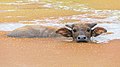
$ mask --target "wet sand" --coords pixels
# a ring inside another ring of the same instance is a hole
[[[0,67],[120,67],[120,44],[120,40],[115,40],[105,44],[87,43],[77,43],[64,40],[66,39],[56,38],[47,38],[43,39],[39,38],[11,38],[6,36],[6,32],[0,32]]]

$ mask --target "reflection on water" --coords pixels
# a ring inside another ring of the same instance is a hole
[[[5,31],[10,31],[20,27],[29,24],[27,23],[32,24],[49,25],[58,26],[62,26],[67,23],[76,23],[87,22],[91,23],[92,22],[99,23],[98,26],[100,25],[101,26],[107,28],[107,29],[109,32],[113,32],[115,34],[108,35],[104,35],[97,37],[99,38],[94,38],[100,42],[106,42],[113,39],[120,39],[119,37],[120,32],[118,32],[120,26],[119,21],[120,23],[120,10],[97,10],[88,6],[84,4],[80,4],[79,2],[66,1],[68,2],[61,1],[57,1],[47,0],[46,1],[42,0],[18,0],[15,2],[16,1],[6,2],[1,2],[0,5],[0,21],[2,24],[0,24],[0,30]],[[4,24],[5,22],[9,22],[11,24]],[[22,24],[17,24],[17,23],[21,23]],[[114,38],[111,38],[112,37]]]

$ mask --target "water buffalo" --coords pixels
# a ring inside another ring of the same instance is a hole
[[[65,37],[72,37],[73,39],[73,41],[80,42],[89,42],[91,38],[91,37],[95,37],[103,33],[107,32],[107,30],[105,28],[101,27],[95,27],[95,28],[93,27],[97,25],[97,23],[76,23],[74,24],[70,24],[64,25],[66,26],[58,29],[59,28],[57,28],[45,26],[36,25],[32,25],[26,26],[16,29],[11,32],[7,34],[7,36],[12,37],[27,38],[32,38],[37,37],[41,38],[56,37],[60,37],[61,35]]]

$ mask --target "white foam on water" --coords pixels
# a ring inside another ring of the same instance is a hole
[[[15,29],[20,27],[25,26],[25,24],[17,23],[0,23],[0,31],[11,31]]]
[[[54,2],[48,4],[52,4],[51,5],[47,5],[51,8],[57,9],[70,10],[78,11],[89,10],[87,9],[91,10],[93,8],[90,8],[83,4],[80,4],[76,3],[78,4],[75,3],[71,4],[58,1],[59,2],[52,3]]]
[[[13,12],[17,10],[15,10],[0,10],[0,12]]]
[[[92,39],[94,42],[101,43],[106,43],[110,41],[110,40],[119,39],[120,39],[120,23],[101,23],[103,24],[99,24],[96,26],[94,27],[100,26],[98,27],[103,27],[108,30],[106,31],[109,32],[113,32],[110,34],[103,34],[97,37],[93,37]]]
[[[25,16],[6,16],[3,18],[25,18]]]
[[[48,3],[47,2],[44,6],[43,4],[43,7],[52,8],[53,7],[52,4]]]
[[[65,25],[63,24],[56,24],[58,23],[54,24],[52,23],[48,23],[36,24],[28,24],[16,23],[0,23],[0,31],[12,31],[18,28],[28,25],[37,25],[48,26],[59,27],[63,27]]]

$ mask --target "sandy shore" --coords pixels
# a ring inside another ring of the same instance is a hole
[[[115,40],[110,42],[106,44],[102,44],[88,43],[79,43],[69,42],[65,40],[58,38],[60,39],[50,38],[43,39],[39,38],[14,38],[6,37],[6,32],[0,32],[0,67],[120,67],[120,44],[119,42],[120,40]]]

